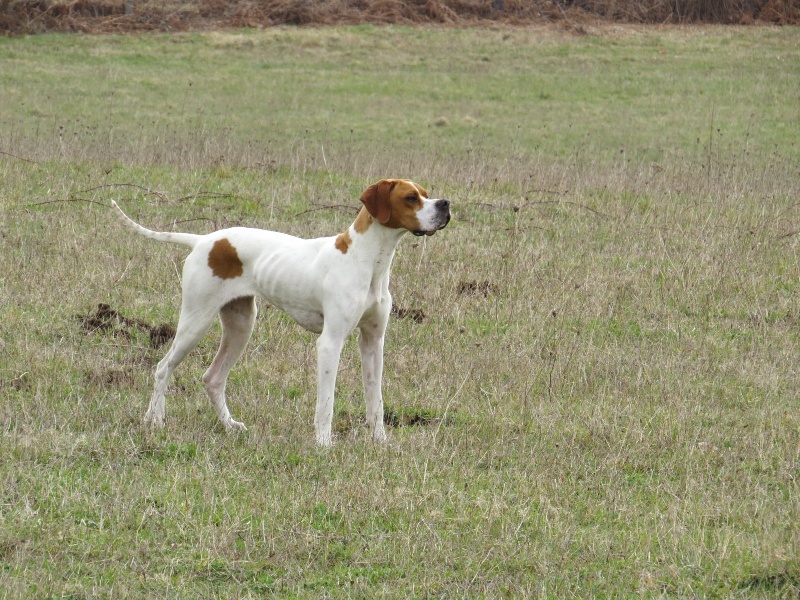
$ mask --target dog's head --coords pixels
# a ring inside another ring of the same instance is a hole
[[[450,202],[446,199],[430,199],[425,189],[412,181],[395,179],[384,179],[368,187],[363,193],[360,199],[372,217],[384,227],[407,230],[418,236],[425,235],[432,235],[437,231],[445,227],[450,222]]]

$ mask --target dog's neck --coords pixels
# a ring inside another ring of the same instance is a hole
[[[357,255],[372,266],[374,274],[384,273],[389,271],[396,247],[406,230],[401,228],[390,228],[382,225],[370,215],[366,208],[362,208],[356,219],[347,230],[351,240],[349,251]]]

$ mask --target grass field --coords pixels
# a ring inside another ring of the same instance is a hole
[[[800,593],[800,85],[800,30],[787,28],[608,28],[581,37],[546,29],[465,30],[424,28],[279,29],[198,34],[86,37],[61,35],[0,39],[0,517],[0,598],[168,597],[427,598],[484,597],[799,597]],[[204,232],[236,223],[306,236],[333,235],[353,220],[363,187],[383,176],[412,178],[454,203],[454,221],[435,237],[401,241],[391,286],[398,311],[388,331],[384,387],[390,445],[375,446],[366,431],[356,340],[343,353],[334,422],[337,444],[325,452],[314,447],[315,338],[264,304],[248,351],[231,375],[228,405],[249,431],[228,436],[217,423],[199,381],[220,340],[216,327],[171,381],[165,430],[153,433],[141,425],[156,363],[166,350],[152,330],[176,323],[184,249],[150,242],[123,229],[109,208],[111,198],[150,228]]]

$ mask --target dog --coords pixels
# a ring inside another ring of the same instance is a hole
[[[367,423],[375,440],[384,441],[382,382],[384,338],[392,303],[389,287],[390,268],[398,242],[405,232],[430,236],[447,225],[451,218],[449,199],[430,199],[425,189],[410,180],[385,179],[369,186],[359,198],[363,205],[354,222],[340,235],[313,239],[303,239],[277,232],[245,227],[228,228],[205,235],[151,231],[132,220],[112,201],[127,227],[151,239],[185,245],[192,249],[185,261],[182,279],[182,302],[176,334],[169,350],[156,367],[154,389],[144,421],[154,427],[164,426],[166,383],[178,364],[198,345],[218,313],[222,324],[222,338],[218,352],[203,377],[204,386],[219,419],[227,430],[246,430],[245,424],[233,419],[227,406],[225,391],[229,371],[242,354],[251,335],[257,312],[255,297],[260,297],[289,314],[300,326],[319,335],[317,342],[317,400],[314,424],[316,442],[321,446],[331,446],[335,383],[342,349],[347,337],[358,327]]]

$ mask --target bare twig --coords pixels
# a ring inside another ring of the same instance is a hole
[[[68,198],[66,199],[57,199],[33,203],[29,205],[31,207],[40,206],[58,203],[83,202],[92,204],[96,204],[105,208],[109,206],[102,202],[97,201],[84,198]]]
[[[553,4],[558,8],[562,16],[567,22],[571,23],[571,21],[558,0],[552,0]]]
[[[308,213],[325,210],[331,210],[335,209],[340,210],[355,210],[355,207],[346,205],[326,205],[324,206],[316,207],[305,210],[297,213],[292,216],[297,217]]]
[[[32,164],[40,164],[39,162],[21,157],[5,151],[0,150],[0,155],[4,155],[25,162]]]
[[[144,191],[146,195],[154,195],[159,197],[165,201],[170,202],[169,197],[165,193],[153,190],[145,186],[129,183],[111,183],[109,184],[104,184],[78,191],[81,193],[85,193],[105,188],[126,187],[130,187]]]
[[[553,200],[549,201],[534,201],[525,203],[522,207],[534,205],[555,204],[561,204],[575,206],[584,209],[604,218],[612,218],[612,216],[592,208],[584,204],[576,202],[564,200]]]
[[[213,226],[215,231],[220,228],[216,220],[209,218],[205,217],[200,217],[196,218],[180,220],[174,220],[173,225],[193,222],[198,221],[205,221],[210,222]]]
[[[230,194],[219,193],[203,192],[201,191],[195,194],[191,194],[177,199],[176,202],[181,202],[189,200],[198,199],[214,199],[227,198],[238,199],[238,197],[234,195]]]
[[[555,204],[570,205],[589,211],[599,216],[610,219],[614,217],[581,203],[565,200],[543,200],[541,201],[532,201],[526,202],[520,205],[497,204],[493,204],[482,202],[477,202],[469,203],[470,205],[482,207],[493,210],[510,210],[518,211],[524,208],[537,205]],[[554,194],[559,192],[550,192]]]

